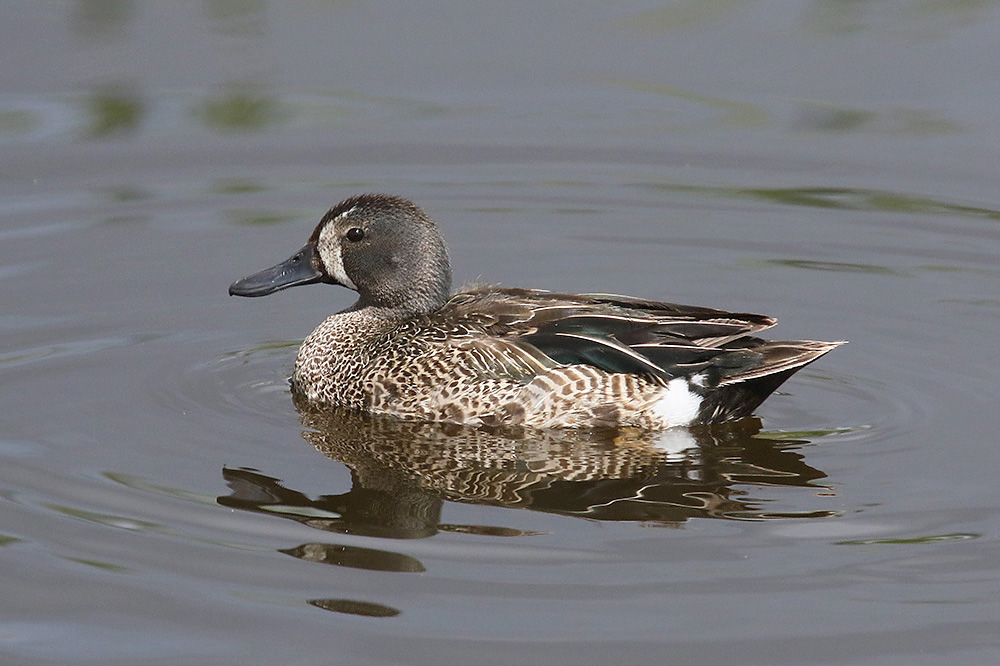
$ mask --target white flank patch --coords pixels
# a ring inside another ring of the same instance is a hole
[[[702,401],[701,397],[689,389],[687,380],[683,378],[676,378],[669,381],[660,398],[653,406],[651,411],[663,422],[664,427],[687,426],[696,418]]]
[[[343,263],[341,246],[337,238],[330,238],[330,234],[335,234],[336,230],[332,225],[328,225],[321,231],[318,245],[321,258],[329,274],[341,285],[357,291],[357,287],[347,275]],[[340,216],[346,215],[355,209],[351,209]]]

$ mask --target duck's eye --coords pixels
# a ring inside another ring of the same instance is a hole
[[[357,242],[361,240],[365,237],[365,233],[363,229],[359,228],[350,228],[346,233],[346,237],[349,241],[353,242]]]

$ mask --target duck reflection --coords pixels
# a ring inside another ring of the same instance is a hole
[[[779,486],[824,489],[815,483],[826,475],[805,463],[798,451],[804,440],[775,440],[760,436],[760,422],[750,418],[729,426],[653,433],[634,431],[579,431],[485,430],[438,423],[409,422],[318,407],[301,400],[296,403],[306,430],[303,435],[319,452],[351,469],[353,487],[347,492],[312,499],[255,470],[225,469],[223,473],[232,493],[217,500],[229,507],[281,516],[324,531],[391,538],[425,538],[442,531],[502,536],[525,535],[523,530],[494,526],[441,524],[440,517],[444,500],[520,508],[608,521],[640,521],[650,525],[676,526],[691,518],[754,519],[827,517],[833,512],[774,513],[761,510],[764,499],[750,497],[748,486]],[[420,563],[398,554],[330,544],[308,544],[282,552],[310,560],[370,569],[402,571],[422,570]]]

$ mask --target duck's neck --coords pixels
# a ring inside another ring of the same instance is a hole
[[[359,299],[349,310],[355,312],[368,311],[374,316],[389,319],[403,319],[432,313],[442,307],[450,297],[450,272],[439,278],[412,281],[405,289],[372,291],[361,291]]]

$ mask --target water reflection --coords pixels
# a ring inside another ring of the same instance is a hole
[[[369,617],[393,617],[400,614],[399,610],[392,607],[371,602],[341,599],[317,599],[307,601],[310,605],[329,611]]]
[[[942,198],[936,198],[904,192],[859,188],[813,187],[769,188],[739,188],[666,183],[647,182],[636,184],[642,189],[672,193],[693,194],[706,198],[721,197],[739,200],[752,200],[798,207],[915,214],[934,216],[951,216],[975,219],[1000,220],[1000,210],[959,204]]]
[[[762,437],[758,420],[747,420],[729,427],[663,433],[484,430],[444,424],[415,423],[317,408],[300,401],[296,406],[307,429],[302,435],[321,453],[352,470],[352,489],[312,499],[255,470],[224,469],[224,477],[233,492],[217,499],[221,505],[276,515],[328,532],[395,538],[425,538],[442,531],[518,537],[527,533],[512,527],[441,524],[441,510],[444,500],[521,508],[606,521],[640,521],[653,525],[676,526],[691,518],[757,519],[828,517],[830,511],[791,513],[763,512],[760,500],[749,497],[745,485],[821,488],[813,482],[826,476],[807,464],[797,450],[805,441]],[[406,555],[326,543],[312,543],[281,551],[299,558],[354,568],[420,572],[422,565]]]
[[[78,0],[72,5],[71,20],[68,24],[74,32],[89,42],[96,43],[111,39],[119,39],[123,37],[124,29],[136,16],[136,9],[134,0]]]
[[[204,100],[198,114],[206,126],[222,132],[239,132],[254,133],[288,120],[290,114],[280,103],[278,96],[263,86],[255,85],[237,85],[227,87],[211,98]]]
[[[257,39],[263,39],[265,32],[266,4],[264,0],[205,0],[205,10],[212,23],[214,29],[225,35]]]
[[[85,133],[86,137],[91,139],[102,138],[115,135],[127,135],[139,132],[143,122],[149,114],[148,104],[143,100],[141,92],[132,85],[104,86],[87,94],[85,102],[87,119]]]

